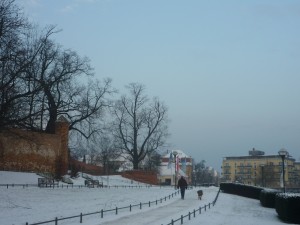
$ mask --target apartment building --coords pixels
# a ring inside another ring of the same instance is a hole
[[[274,188],[279,188],[283,186],[283,176],[284,178],[286,187],[299,187],[300,167],[300,163],[295,161],[295,159],[287,155],[284,161],[284,177],[283,174],[282,157],[277,154],[271,155],[267,155],[262,151],[257,150],[253,148],[250,152],[248,156],[238,156],[224,157],[222,164],[222,182],[234,182],[252,185],[259,186]]]

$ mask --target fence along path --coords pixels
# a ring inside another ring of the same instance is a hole
[[[191,212],[195,209],[199,209],[199,207],[203,207],[214,201],[218,192],[218,188],[203,188],[204,192],[202,200],[198,200],[197,189],[186,190],[185,199],[181,200],[180,194],[177,196],[175,201],[169,201],[167,205],[161,205],[157,207],[146,208],[143,210],[133,212],[124,214],[120,213],[118,216],[112,217],[102,220],[97,220],[97,225],[103,224],[108,225],[114,225],[137,224],[149,225],[158,224],[156,225],[164,224],[162,225],[170,224],[172,220],[175,220],[181,217],[186,215]],[[179,220],[173,224],[181,224]],[[198,211],[196,217],[201,217]],[[202,209],[202,213],[206,213],[204,209]],[[189,219],[184,219],[185,222]],[[190,216],[193,217],[194,215]]]

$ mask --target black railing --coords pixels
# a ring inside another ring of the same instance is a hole
[[[0,184],[0,187],[7,187],[5,188],[14,187],[21,187],[25,188],[29,187],[49,188],[88,188],[148,188],[153,186],[151,185],[112,185],[106,186],[108,185],[98,186],[92,186],[82,185],[64,184],[56,184],[52,185],[50,184],[40,187],[39,186],[38,184]]]

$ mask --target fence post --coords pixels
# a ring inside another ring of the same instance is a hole
[[[56,216],[55,221],[55,225],[59,224],[58,223],[58,218]]]
[[[201,205],[199,208],[199,214],[201,214]]]
[[[209,203],[209,210],[210,208],[210,204],[212,203]]]
[[[194,218],[195,216],[195,208],[193,212]]]
[[[101,218],[103,218],[103,209],[101,209]]]
[[[172,218],[171,223],[171,225],[174,225],[174,222]]]
[[[191,218],[191,213],[189,211],[189,221]]]
[[[203,206],[205,207],[205,212],[206,210],[206,206],[208,205]]]
[[[151,204],[149,200],[149,208]]]
[[[158,203],[156,199],[156,201],[156,206]]]
[[[183,224],[183,215],[181,215],[181,224]]]
[[[116,216],[118,213],[118,208],[116,206]]]
[[[140,209],[142,209],[142,203],[140,201]]]
[[[82,223],[82,212],[80,215],[80,223]]]
[[[130,213],[132,211],[132,207],[130,203]]]

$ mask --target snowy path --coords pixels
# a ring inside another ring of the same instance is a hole
[[[184,216],[191,212],[195,209],[197,209],[201,206],[202,207],[206,204],[211,203],[214,199],[217,193],[217,189],[211,190],[207,189],[205,192],[205,195],[201,201],[197,199],[196,190],[188,190],[184,200],[180,199],[180,196],[177,196],[175,201],[171,201],[169,204],[161,206],[149,208],[147,211],[141,210],[134,213],[123,215],[118,216],[120,217],[111,218],[111,220],[106,220],[96,224],[101,225],[103,224],[108,225],[131,225],[133,222],[145,225],[162,224],[166,224],[170,223],[172,219],[178,219],[182,215]]]
[[[282,225],[286,224],[279,219],[275,209],[271,208],[262,207],[259,200],[244,197],[223,193],[221,192],[219,196],[218,200],[215,206],[210,210],[198,216],[194,219],[187,223],[184,223],[184,225],[196,225],[203,224],[224,225],[242,224],[245,225]]]

